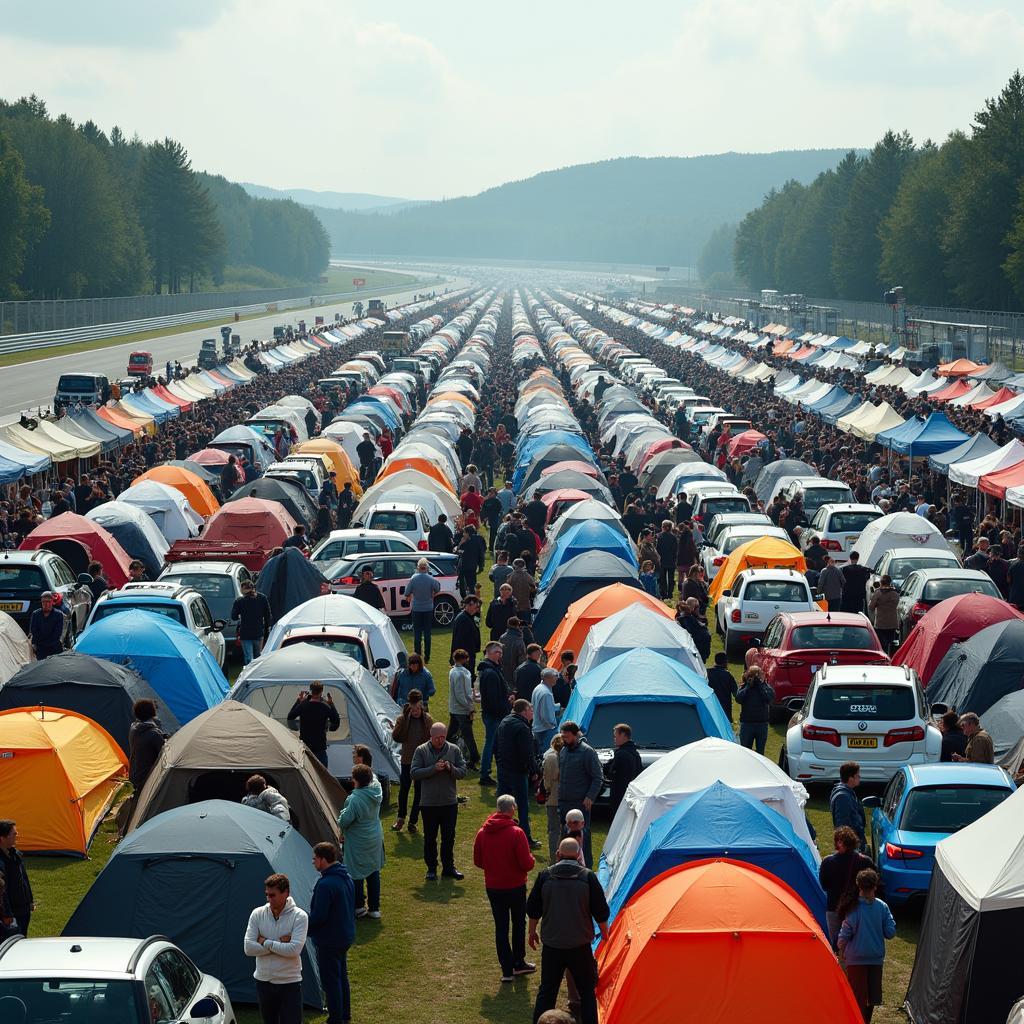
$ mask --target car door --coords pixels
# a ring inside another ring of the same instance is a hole
[[[885,857],[885,845],[897,819],[897,811],[905,789],[906,777],[902,771],[898,771],[889,782],[884,791],[880,807],[873,810],[871,828],[872,846],[876,862],[881,867]]]
[[[202,995],[199,991],[202,976],[193,964],[180,952],[174,949],[165,949],[155,957],[146,977],[148,983],[151,978],[153,984],[159,985],[160,990],[173,1013],[172,1020],[187,1019],[189,1008]],[[147,982],[147,995],[151,987]]]
[[[84,595],[77,594],[76,578],[64,560],[60,558],[49,559],[47,566],[53,578],[54,589],[61,594],[62,609],[69,620],[66,627],[65,635],[68,640],[80,633],[84,625],[85,615],[83,611]]]
[[[404,586],[416,571],[417,557],[403,557],[389,559],[384,562],[384,579],[381,586],[382,591],[385,595],[386,609],[390,615],[399,617],[411,615],[411,600],[403,594]]]
[[[205,601],[202,597],[196,596],[189,601],[189,610],[193,623],[194,632],[202,641],[219,666],[223,667],[225,654],[225,641],[221,632],[214,629],[212,616]]]
[[[916,573],[912,573],[904,582],[901,590],[897,608],[899,639],[903,641],[916,623],[911,617],[911,611],[918,599],[918,595],[922,588],[923,577]]]

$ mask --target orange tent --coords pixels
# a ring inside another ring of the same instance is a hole
[[[174,487],[184,495],[195,512],[204,517],[208,517],[214,514],[220,506],[209,486],[196,474],[175,466],[156,466],[133,480],[133,484],[146,480],[153,480]]]
[[[439,467],[424,457],[410,456],[410,457],[393,459],[380,471],[376,478],[375,483],[380,481],[404,469],[412,469],[429,477],[445,487],[449,492],[458,497],[455,489]]]
[[[141,436],[144,431],[142,426],[138,421],[131,418],[108,406],[103,405],[98,407],[96,411],[99,416],[114,425],[118,427],[132,431],[133,435],[137,437]]]
[[[301,454],[324,455],[331,461],[332,467],[336,474],[336,485],[340,493],[346,482],[351,483],[353,492],[359,497],[362,493],[362,488],[359,481],[359,475],[347,453],[341,444],[327,437],[319,437],[292,446],[291,454]]]
[[[938,376],[965,376],[973,374],[984,368],[985,364],[980,364],[965,358],[960,358],[951,362],[940,364],[935,371]]]
[[[447,391],[436,395],[432,395],[426,404],[428,406],[437,402],[449,400],[453,400],[458,401],[464,404],[470,409],[475,411],[475,407],[471,399],[463,393],[458,391]]]
[[[641,604],[669,619],[674,619],[674,613],[662,602],[643,591],[617,582],[591,592],[569,606],[564,617],[545,647],[549,664],[557,664],[562,650],[570,650],[578,654],[591,627],[611,615],[630,605]]]
[[[636,893],[614,919],[609,936],[598,950],[599,979],[597,995],[602,1024],[656,1024],[677,1020],[747,1024],[764,1019],[792,1024],[855,1024],[862,1020],[855,998],[823,932],[797,894],[772,874],[754,865],[723,859],[690,862],[660,874]],[[799,983],[779,984],[779,979],[793,970],[799,964]],[[771,993],[771,1011],[766,1015],[756,993]]]

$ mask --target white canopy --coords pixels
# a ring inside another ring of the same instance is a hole
[[[139,530],[149,543],[158,557],[163,560],[169,549],[169,543],[151,517],[134,503],[114,500],[97,506],[87,512],[85,517],[103,527],[107,528],[127,519]]]
[[[868,441],[873,441],[878,434],[902,425],[906,421],[887,402],[883,402],[870,413],[865,413],[864,417],[858,419],[849,429],[855,436]]]
[[[858,553],[860,564],[872,569],[887,550],[901,548],[939,549],[947,552],[951,550],[938,528],[925,518],[914,513],[901,511],[882,516],[865,526],[852,549]]]
[[[869,401],[864,401],[861,405],[844,416],[837,421],[836,426],[841,430],[845,432],[850,432],[855,425],[876,411],[875,406]]]
[[[204,518],[194,511],[183,493],[175,488],[157,481],[145,480],[126,489],[118,495],[118,502],[134,506],[149,516],[168,543],[197,537],[204,525]]]
[[[964,407],[971,406],[988,399],[997,393],[984,382],[980,382],[968,392],[961,396],[950,400],[947,404],[952,407]]]
[[[1024,460],[1024,444],[1015,438],[1005,445],[988,454],[968,461],[951,464],[949,471],[950,482],[973,488],[976,488],[981,477],[1018,463]]]

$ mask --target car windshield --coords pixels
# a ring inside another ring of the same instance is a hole
[[[804,513],[810,516],[824,504],[839,503],[853,500],[853,495],[848,487],[836,487],[834,488],[809,488],[805,490],[803,497]]]
[[[62,391],[82,393],[91,393],[97,388],[97,382],[96,378],[88,375],[83,375],[65,374],[60,377],[57,390]]]
[[[740,512],[749,511],[749,501],[741,495],[718,497],[704,499],[701,510],[705,518],[724,512]]]
[[[185,626],[184,608],[178,604],[136,602],[123,600],[115,600],[102,603],[96,606],[93,622],[114,614],[130,610],[140,610],[165,616]]]
[[[0,979],[0,1004],[9,1009],[3,1019],[6,1024],[13,1024],[20,1019],[25,1024],[55,1024],[66,1021],[89,1020],[102,1021],[106,1024],[149,1024],[150,1017],[140,1013],[135,982],[129,979],[115,980],[68,979],[48,977],[22,979]]]
[[[389,530],[401,532],[411,532],[416,530],[416,516],[413,512],[390,510],[378,510],[373,513],[367,526],[374,529]]]
[[[916,720],[917,712],[914,692],[910,686],[839,685],[819,687],[814,701],[813,718],[824,720],[854,720],[899,721]]]
[[[794,581],[755,581],[748,583],[743,595],[743,600],[778,603],[806,603],[809,599],[808,589],[805,583]]]
[[[844,512],[832,514],[829,524],[829,532],[841,533],[862,531],[866,526],[880,516],[880,512],[866,512]]]
[[[723,543],[722,552],[726,554],[730,553],[736,548],[742,545],[758,538],[763,535],[763,532],[730,535]]]
[[[947,568],[958,564],[954,558],[948,556],[937,555],[933,556],[915,556],[911,558],[897,558],[890,561],[887,572],[894,579],[904,579],[916,570],[930,568]]]
[[[902,830],[943,834],[955,832],[969,825],[1006,799],[1011,794],[1008,789],[999,787],[959,786],[918,787],[909,793],[899,826]]]
[[[47,588],[43,571],[38,566],[12,564],[0,562],[0,591],[41,591]]]
[[[368,667],[364,649],[362,645],[356,641],[343,638],[333,637],[328,634],[324,635],[303,636],[285,640],[281,645],[285,647],[298,643],[304,643],[328,649],[351,658],[364,667]]]
[[[163,578],[180,585],[190,587],[201,593],[209,605],[211,599],[233,599],[237,596],[233,579],[225,575],[196,573],[174,574]]]
[[[613,747],[613,727],[622,722],[629,722],[632,730],[632,739],[640,749],[671,750],[683,745],[703,739],[706,735],[695,706],[691,704],[635,701],[637,702],[607,703],[597,705],[587,730],[587,737],[592,746]]]
[[[790,646],[795,649],[843,649],[866,650],[876,649],[877,645],[870,631],[865,627],[824,624],[796,627],[791,634]]]
[[[991,580],[981,580],[970,578],[948,578],[930,581],[926,583],[922,595],[922,601],[939,602],[954,596],[973,593],[983,594],[997,598],[1001,597],[1000,593]]]

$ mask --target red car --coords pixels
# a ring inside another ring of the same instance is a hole
[[[889,661],[869,620],[861,613],[817,612],[782,612],[770,621],[760,642],[746,652],[745,661],[747,667],[760,666],[767,682],[775,689],[775,706],[795,711],[801,705],[814,675],[822,665],[887,665]]]

